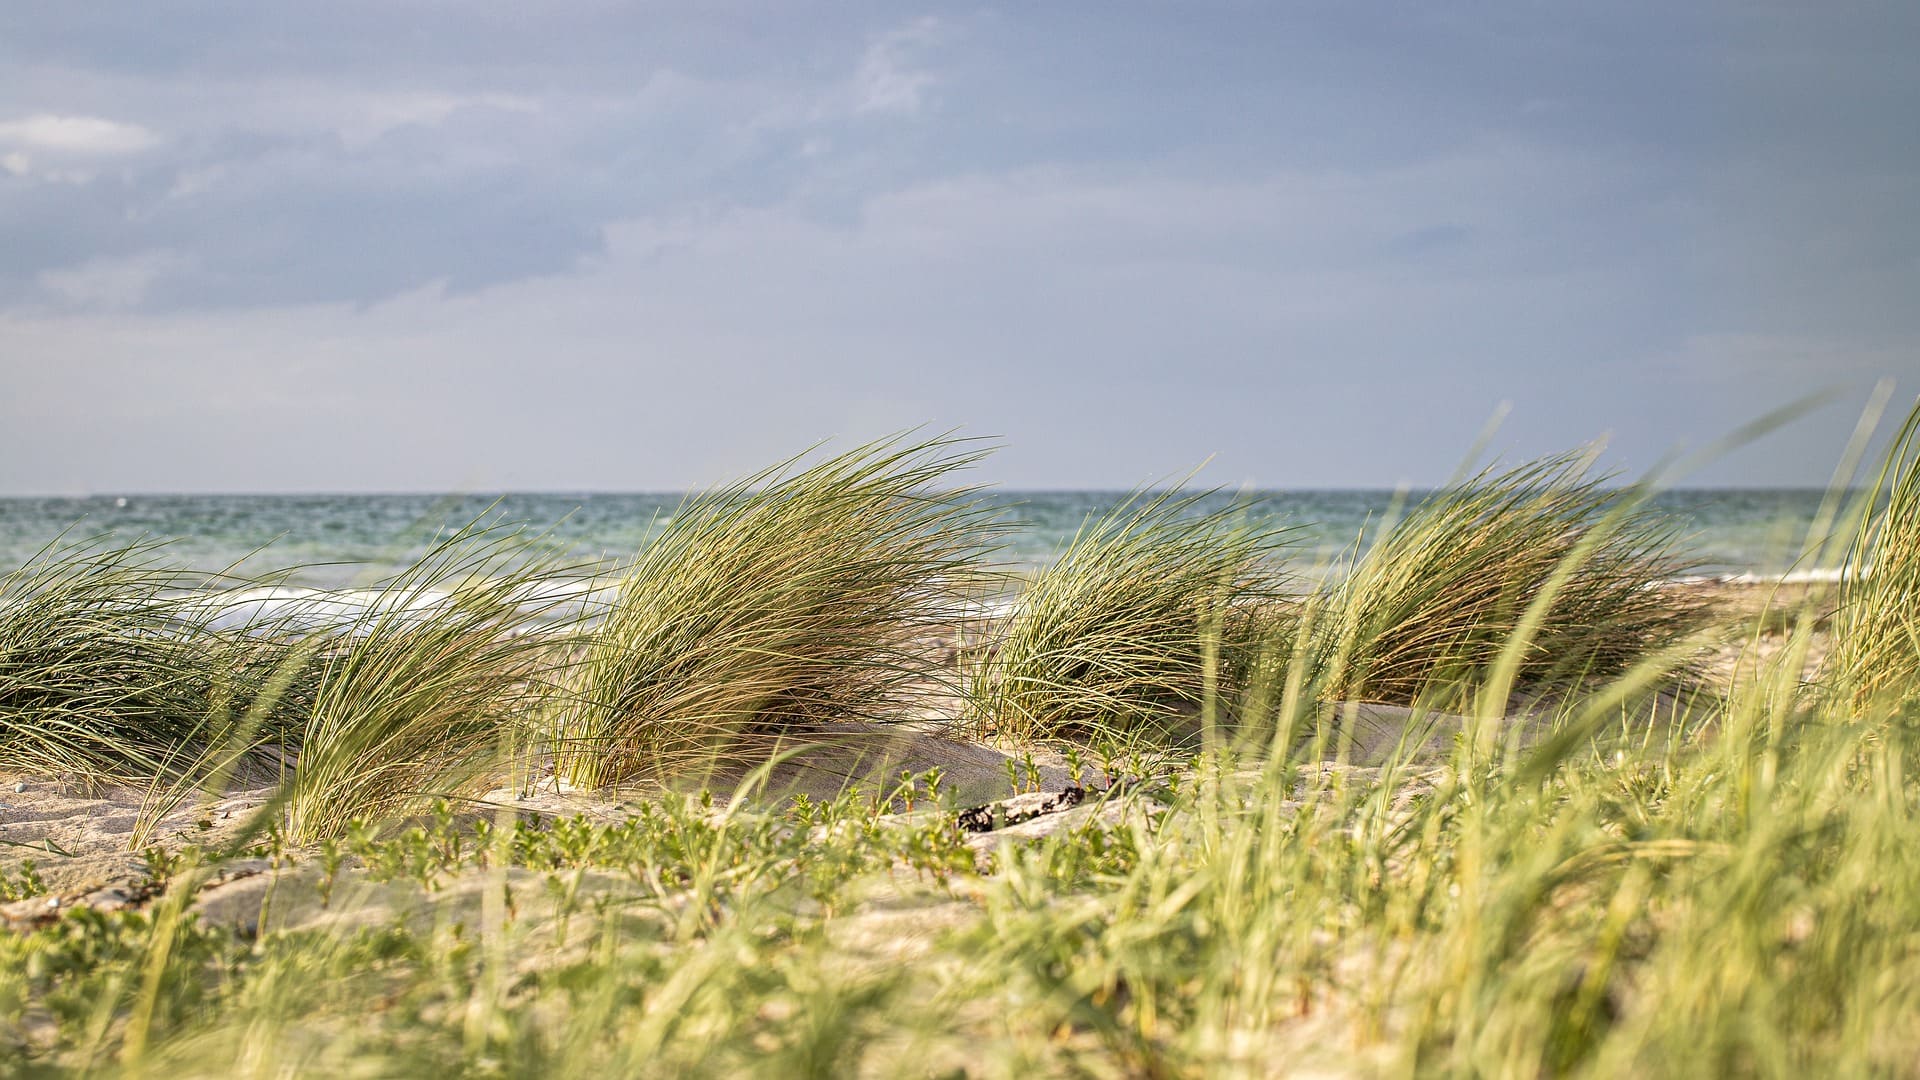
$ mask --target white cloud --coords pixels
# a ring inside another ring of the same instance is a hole
[[[224,164],[218,163],[207,167],[185,169],[178,173],[167,193],[167,199],[182,199],[191,198],[212,191],[227,175],[230,169]]]
[[[1736,418],[1753,416],[1772,404],[1837,390],[1856,392],[1887,376],[1908,383],[1920,375],[1912,339],[1883,340],[1870,332],[1827,335],[1736,331],[1691,334],[1670,348],[1646,357],[1643,367],[1648,380],[1674,387],[1682,393],[1703,391],[1703,408]],[[1917,388],[1904,384],[1903,391],[1910,394]]]
[[[907,114],[917,113],[922,107],[925,93],[936,81],[931,72],[914,64],[914,53],[937,40],[943,32],[939,21],[931,17],[924,17],[876,38],[864,52],[855,79],[856,111]]]
[[[457,112],[468,109],[484,109],[526,114],[538,113],[541,105],[535,99],[521,95],[500,93],[456,94],[433,92],[371,94],[340,101],[341,111],[333,122],[344,143],[351,148],[369,144],[391,131],[410,126],[432,127],[443,123]]]
[[[158,134],[142,126],[91,116],[48,114],[36,114],[24,118],[0,123],[0,142],[24,149],[82,156],[116,156],[137,153],[153,148],[162,142]]]
[[[164,275],[187,265],[185,257],[171,251],[151,251],[129,256],[96,259],[66,269],[43,271],[38,277],[41,287],[66,305],[77,308],[115,310],[135,307],[143,302],[154,283]]]
[[[158,134],[140,125],[81,115],[37,114],[0,123],[0,172],[45,183],[83,185],[92,182],[98,173],[97,165],[104,159],[124,157],[150,150],[163,142]]]

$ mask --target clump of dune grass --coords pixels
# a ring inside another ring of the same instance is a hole
[[[285,758],[292,760],[273,806],[290,838],[303,841],[338,835],[352,819],[381,820],[416,813],[436,798],[464,796],[503,780],[529,742],[530,722],[553,692],[567,661],[564,616],[576,595],[557,556],[514,526],[476,522],[441,539],[404,570],[364,591],[342,622],[284,641],[279,683],[301,687],[303,717],[286,734]]]
[[[1318,598],[1314,655],[1326,695],[1334,699],[1409,702],[1436,687],[1472,687],[1490,674],[1537,600],[1542,601],[1507,668],[1514,687],[1610,679],[1646,657],[1674,647],[1702,628],[1708,616],[1703,606],[1664,584],[1688,569],[1675,555],[1676,525],[1647,506],[1639,489],[1613,489],[1589,473],[1589,457],[1569,452],[1500,472],[1489,470],[1418,502],[1359,558],[1352,571]]]
[[[624,571],[605,617],[587,638],[558,729],[560,770],[575,783],[596,785],[694,767],[812,722],[893,720],[913,714],[939,686],[942,641],[983,589],[983,563],[998,530],[989,510],[970,502],[970,489],[953,487],[954,476],[985,453],[966,440],[893,441],[871,444],[804,468],[797,458],[689,500]]]
[[[1832,623],[1833,643],[1825,678],[1855,710],[1877,701],[1885,707],[1899,707],[1920,695],[1920,616],[1920,404],[1916,404],[1895,436],[1874,484],[1863,494],[1860,521],[1843,565],[1839,604]]]
[[[1279,556],[1290,534],[1286,529],[1247,524],[1244,504],[1231,503],[1209,510],[1200,505],[1211,493],[1187,494],[1171,491],[1138,494],[1084,526],[1055,561],[1032,576],[969,681],[964,726],[977,734],[1023,739],[1079,734],[1152,734],[1193,719],[1208,701],[1229,705],[1246,686],[1263,650],[1273,650],[1291,615]]]
[[[233,656],[181,598],[200,578],[161,563],[162,545],[149,541],[122,542],[104,536],[54,543],[0,581],[0,766],[97,782],[147,779],[203,729],[219,683],[231,684],[226,663]]]

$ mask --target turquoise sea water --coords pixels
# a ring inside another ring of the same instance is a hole
[[[501,496],[361,495],[149,495],[79,498],[0,498],[0,574],[16,568],[65,531],[71,538],[107,533],[126,539],[145,537],[168,540],[164,558],[195,569],[218,570],[239,562],[241,571],[261,573],[298,565],[295,581],[325,588],[363,581],[401,560],[440,530],[490,513],[548,531],[583,559],[627,558],[670,519],[685,497],[677,493],[639,494],[522,493]],[[1674,490],[1658,496],[1657,506],[1680,526],[1683,553],[1699,562],[1701,575],[1772,575],[1814,569],[1796,561],[1823,495],[1818,490]],[[1295,491],[1258,493],[1250,516],[1299,526],[1297,556],[1302,571],[1331,563],[1368,529],[1388,516],[1403,497],[1387,491]],[[1006,561],[1028,567],[1045,564],[1084,522],[1126,497],[1117,491],[994,492],[988,500],[1015,525],[1007,535]]]

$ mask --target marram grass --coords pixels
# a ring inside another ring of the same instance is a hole
[[[567,586],[558,557],[511,525],[474,523],[442,538],[404,570],[367,591],[372,597],[348,620],[290,641],[285,663],[312,687],[300,726],[288,734],[293,762],[272,805],[290,838],[305,842],[338,835],[355,819],[387,820],[419,812],[436,798],[476,794],[524,765],[535,735],[531,722],[556,692],[569,657],[552,632],[577,594]]]
[[[715,759],[808,723],[909,719],[941,681],[942,639],[981,595],[996,525],[954,480],[982,454],[973,443],[939,440],[878,442],[805,467],[797,459],[689,500],[625,571],[610,609],[586,640],[558,726],[560,770],[574,782],[592,785],[710,765]]]
[[[1920,404],[1916,404],[1895,436],[1876,481],[1864,494],[1857,533],[1845,561],[1838,608],[1835,614],[1835,646],[1829,660],[1827,681],[1852,708],[1897,707],[1915,702],[1920,683],[1914,674],[1920,671]]]
[[[166,770],[206,735],[209,716],[221,709],[247,709],[258,690],[262,670],[257,649],[241,635],[214,633],[188,590],[207,584],[204,577],[167,565],[162,544],[101,537],[56,542],[0,581],[0,767],[94,782],[142,782]]]
[[[1571,452],[1499,472],[1488,471],[1418,502],[1361,555],[1356,565],[1317,601],[1315,659],[1331,699],[1410,702],[1443,688],[1473,686],[1488,678],[1544,588],[1553,587],[1511,666],[1514,685],[1559,685],[1617,677],[1643,658],[1675,646],[1702,628],[1705,613],[1681,592],[1660,587],[1686,568],[1674,553],[1675,525],[1635,500],[1636,489],[1614,490],[1589,473],[1587,456]]]
[[[490,820],[476,831],[448,814],[387,840],[356,832],[334,854],[281,850],[296,868],[276,889],[268,926],[252,941],[188,918],[86,915],[0,942],[0,1042],[33,1067],[225,1077],[441,1072],[561,1075],[1422,1075],[1912,1075],[1920,1049],[1920,785],[1905,764],[1920,756],[1920,731],[1885,711],[1846,716],[1748,684],[1732,688],[1719,730],[1704,738],[1494,752],[1386,772],[1331,768],[1312,758],[1204,756],[1119,796],[1118,813],[1040,841],[1008,843],[983,870],[940,814],[879,820],[865,801],[768,811],[665,797],[624,820]],[[394,918],[424,905],[438,917]]]
[[[1259,660],[1290,623],[1282,555],[1288,534],[1284,529],[1248,525],[1245,505],[1230,503],[1208,511],[1198,505],[1209,494],[1139,493],[1085,526],[1050,565],[1034,573],[969,675],[964,726],[975,734],[1017,740],[1098,733],[1109,735],[1165,734],[1196,721],[1204,702],[1236,700]]]

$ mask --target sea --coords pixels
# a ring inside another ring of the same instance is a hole
[[[156,541],[161,561],[198,571],[229,571],[317,589],[340,589],[370,582],[404,564],[437,536],[477,520],[516,523],[563,546],[578,563],[614,566],[633,555],[673,521],[687,497],[681,493],[512,493],[499,495],[350,494],[154,495],[0,498],[0,575],[12,573],[53,543],[108,536],[115,542]],[[1689,563],[1688,576],[1730,579],[1828,576],[1835,570],[1802,557],[1826,493],[1807,489],[1678,489],[1656,495],[1653,508],[1671,519],[1676,531],[1676,552]],[[1250,524],[1291,528],[1291,558],[1303,575],[1330,574],[1423,493],[1368,490],[1221,492],[1199,500],[1197,511],[1239,501]],[[1006,525],[998,558],[1015,569],[1037,569],[1056,557],[1084,524],[1127,500],[1128,493],[1108,491],[995,491],[981,497]]]

